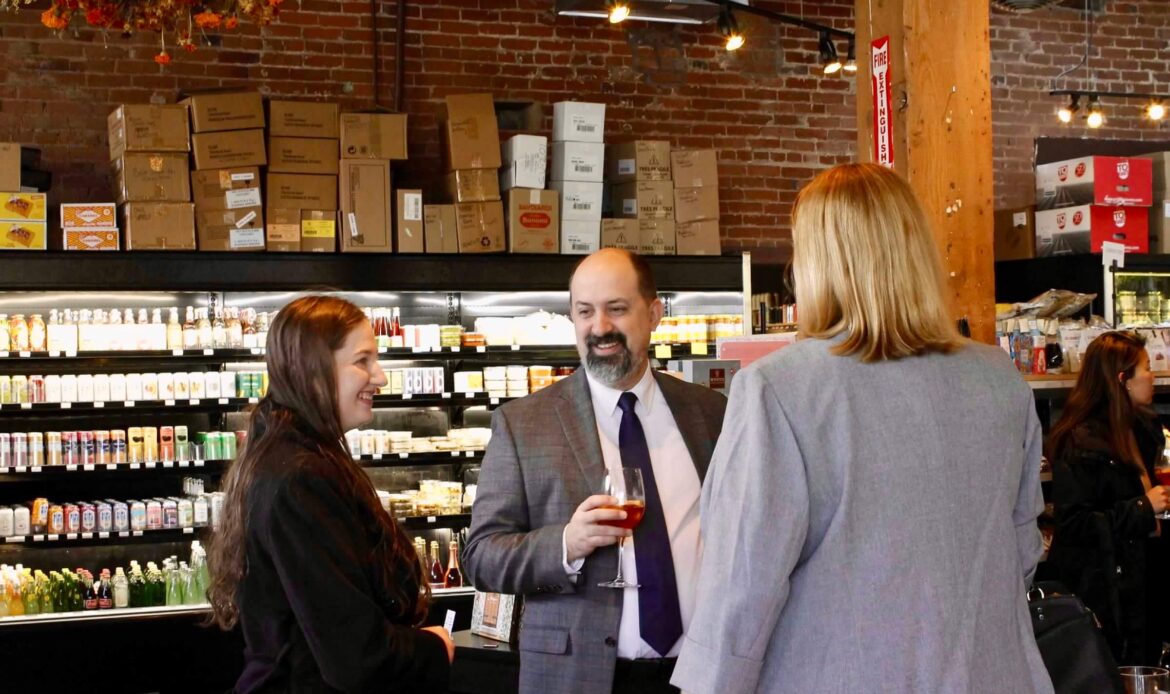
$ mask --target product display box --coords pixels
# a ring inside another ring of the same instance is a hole
[[[339,107],[337,103],[321,102],[307,102],[276,100],[270,100],[268,106],[268,135],[276,137],[323,138],[337,140],[339,136]]]
[[[196,210],[195,216],[197,243],[199,251],[261,251],[265,249],[264,219],[262,207],[210,210]]]
[[[396,193],[396,202],[395,209],[396,217],[394,250],[398,253],[425,253],[425,227],[423,197],[422,191],[417,189],[398,189]]]
[[[575,220],[568,220],[562,219],[560,245],[562,254],[588,254],[600,250],[601,221]]]
[[[710,220],[719,220],[720,214],[718,188],[714,186],[700,187],[674,188],[674,205],[675,221],[680,222],[688,222]]]
[[[456,204],[456,224],[460,253],[485,253],[506,251],[506,244],[503,206],[501,201],[466,203]]]
[[[557,191],[560,197],[561,220],[567,220],[599,222],[602,214],[603,183],[568,181],[554,181],[549,182],[550,189]]]
[[[559,197],[556,191],[518,188],[507,191],[506,196],[508,247],[511,253],[550,253],[554,254],[559,252]]]
[[[268,163],[268,171],[274,173],[337,174],[339,169],[338,145],[336,140],[315,138],[269,137],[267,155]]]
[[[445,179],[446,191],[449,202],[461,203],[466,202],[482,202],[493,201],[501,199],[498,173],[496,169],[474,169],[449,172]]]
[[[704,386],[717,391],[725,395],[729,394],[732,381],[734,376],[740,369],[740,362],[736,360],[702,359],[685,359],[668,361],[668,369],[683,374],[684,380],[691,383]]]
[[[1151,206],[1153,199],[1153,163],[1151,159],[1140,157],[1130,158],[1124,157],[1090,156],[1036,166],[1036,202],[1039,210],[1085,204],[1116,206]]]
[[[503,143],[502,169],[500,173],[500,190],[517,188],[543,189],[546,185],[547,176],[548,140],[544,136],[516,135]]]
[[[675,185],[681,188],[718,187],[718,166],[717,162],[718,154],[717,150],[672,150],[671,155],[671,165],[672,177]]]
[[[631,142],[607,145],[606,180],[615,183],[621,183],[637,181],[671,181],[671,146],[669,141],[647,140],[640,140]]]
[[[649,219],[639,219],[640,253],[644,255],[676,255],[676,233],[675,222],[671,220]]]
[[[18,191],[21,187],[21,146],[17,143],[0,142],[0,190]]]
[[[425,252],[429,254],[447,254],[459,252],[459,247],[457,229],[457,217],[455,205],[424,205]]]
[[[553,128],[552,135],[554,141],[564,141],[602,143],[604,136],[605,104],[597,103],[564,101],[555,103],[553,107]]]
[[[0,192],[0,219],[15,221],[47,221],[47,196],[43,193]]]
[[[638,181],[613,186],[614,216],[630,218],[674,220],[675,214],[675,199],[672,181]]]
[[[265,206],[269,209],[338,210],[338,177],[329,175],[283,174],[275,174],[269,173],[267,177]]]
[[[126,249],[130,251],[147,250],[195,250],[197,245],[194,224],[194,204],[187,202],[136,202],[123,205],[123,225]]]
[[[341,161],[341,172],[339,182],[341,225],[340,250],[344,252],[379,252],[388,253],[393,251],[392,181],[389,160],[346,159]]]
[[[62,249],[68,251],[120,251],[120,232],[115,228],[109,229],[62,229]]]
[[[265,120],[262,99],[258,91],[227,91],[193,95],[179,103],[189,108],[192,132],[197,133],[265,128]]]
[[[676,255],[721,255],[722,251],[721,246],[719,220],[703,220],[691,222],[679,222],[675,224],[676,250]]]
[[[602,182],[604,175],[605,145],[600,143],[572,142],[554,142],[552,146],[552,163],[551,176],[553,180],[571,181]]]
[[[1101,253],[1103,241],[1109,241],[1125,244],[1125,253],[1147,253],[1149,248],[1149,207],[1113,207],[1093,205],[1082,205],[1074,207],[1037,211],[1035,215],[1036,237],[1036,253],[1037,257],[1070,254]]]
[[[117,226],[116,205],[112,203],[67,203],[60,205],[60,225],[63,230],[116,230]]]
[[[194,156],[194,168],[198,170],[266,165],[264,130],[260,129],[229,131],[196,134],[191,137]]]
[[[407,146],[407,114],[371,113],[341,113],[340,118],[340,157],[353,159],[360,158],[398,160],[408,159]]]
[[[115,184],[115,195],[118,203],[133,202],[186,202],[191,200],[188,154],[184,153],[156,153],[128,152],[112,161]]]
[[[236,209],[258,207],[262,205],[259,167],[238,167],[224,169],[196,171],[190,172],[192,198],[197,210]]]
[[[496,169],[501,166],[500,141],[493,99],[490,94],[447,95],[441,117],[442,122],[441,133],[443,137],[448,171],[471,169]]]
[[[15,250],[47,250],[47,199],[44,193],[0,192],[0,239],[0,249]]]
[[[179,104],[162,105],[150,104],[124,104],[109,114],[107,121],[110,159],[116,159],[126,152],[188,152],[191,148],[187,107]]]
[[[1032,205],[1026,207],[997,210],[994,214],[994,257],[995,261],[1006,260],[1025,259],[1035,257],[1036,251],[1035,209]]]
[[[622,218],[618,219],[603,219],[601,223],[600,248],[615,248],[627,250],[634,252],[639,252],[641,247],[639,220]]]
[[[280,252],[336,252],[337,222],[337,211],[331,210],[269,209],[267,213],[266,238],[267,251]]]

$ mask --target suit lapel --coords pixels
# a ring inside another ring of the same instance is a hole
[[[584,370],[582,366],[571,376],[557,407],[557,414],[574,455],[592,493],[600,492],[606,474],[592,402]]]
[[[674,377],[654,372],[655,381],[663,394],[697,471],[701,483],[704,479],[712,453],[712,439],[707,422],[698,407],[692,405],[687,398],[683,384]]]

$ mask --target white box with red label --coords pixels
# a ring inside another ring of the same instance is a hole
[[[1036,166],[1036,202],[1039,209],[1046,209],[1085,204],[1149,207],[1153,201],[1153,167],[1150,159],[1104,156],[1090,156]]]
[[[1149,207],[1118,207],[1091,205],[1081,205],[1058,209],[1037,211],[1035,217],[1036,239],[1036,253],[1037,257],[1057,255],[1101,253],[1103,241],[1109,241],[1124,244],[1126,253],[1147,253],[1149,245]]]

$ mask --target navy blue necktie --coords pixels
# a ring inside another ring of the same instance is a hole
[[[639,622],[641,638],[662,656],[666,656],[683,632],[676,577],[663,508],[656,483],[645,433],[635,410],[637,398],[633,393],[623,392],[619,399],[619,406],[623,413],[619,433],[619,448],[623,466],[641,469],[645,491],[645,516],[634,532],[637,575],[639,587]]]

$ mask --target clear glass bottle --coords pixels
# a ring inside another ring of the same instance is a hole
[[[197,322],[198,336],[197,347],[204,349],[211,348],[214,346],[212,325],[208,315],[208,309],[202,308],[197,313]]]
[[[228,347],[228,341],[226,324],[223,317],[223,311],[221,307],[214,310],[213,319],[211,324],[212,334],[212,346],[216,349],[224,349]]]
[[[239,309],[235,307],[228,308],[228,315],[226,324],[227,336],[227,344],[229,348],[236,349],[244,348],[243,327],[239,315]]]
[[[112,581],[114,608],[124,608],[129,607],[129,581],[125,575],[122,567],[117,567],[115,575]]]
[[[178,320],[178,311],[177,307],[170,307],[169,312],[167,326],[167,341],[166,348],[170,350],[183,349],[183,330]]]

